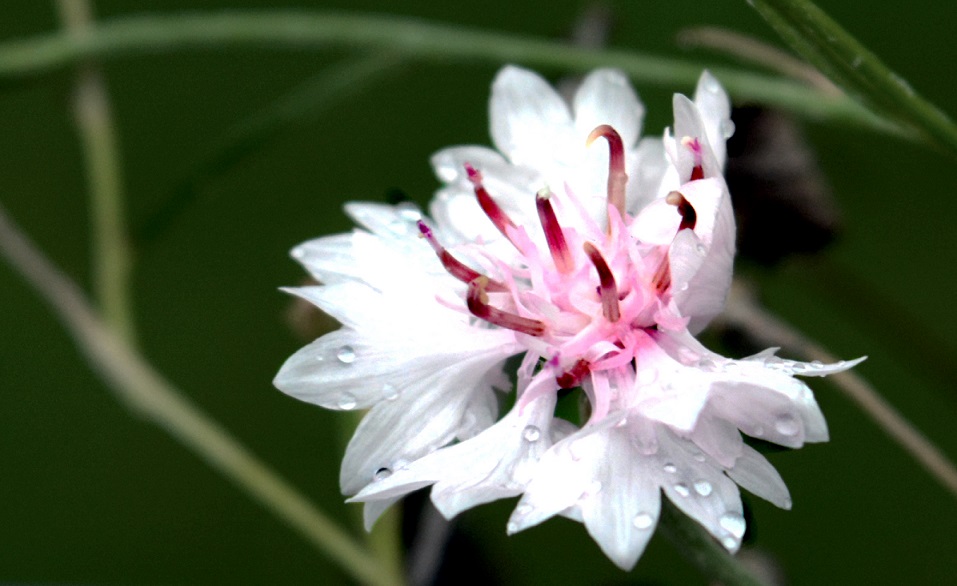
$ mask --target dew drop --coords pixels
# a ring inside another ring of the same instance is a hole
[[[706,480],[699,480],[694,483],[695,492],[701,496],[705,497],[709,496],[712,492],[713,488],[710,482]]]
[[[518,531],[518,527],[517,523],[513,522],[508,522],[506,526],[507,533],[510,534],[516,533]]]
[[[523,438],[528,442],[533,443],[539,440],[541,436],[541,432],[539,428],[530,424],[529,426],[525,427],[522,434]]]
[[[617,422],[614,427],[619,428],[625,427],[626,426],[628,422],[627,418],[623,418]]]
[[[764,435],[765,431],[763,427],[759,425],[759,426],[754,427],[753,431],[751,435],[754,437],[761,437]]]
[[[717,93],[722,89],[719,83],[714,77],[709,76],[705,79],[704,86],[705,90],[711,93]]]
[[[693,456],[694,459],[699,462],[705,462],[707,458],[705,454],[699,451],[694,453]]]
[[[696,245],[695,249],[698,254],[703,254],[706,252],[706,248],[703,243],[702,245],[700,243]]]
[[[683,497],[688,497],[690,494],[690,490],[686,484],[682,483],[676,483],[673,487],[674,491],[679,495]]]
[[[719,517],[719,525],[737,539],[735,541],[743,536],[745,531],[745,521],[742,515],[732,512],[728,512]]]
[[[337,404],[340,409],[345,411],[351,410],[355,408],[357,404],[355,397],[349,394],[345,393],[339,399]]]
[[[821,367],[823,366],[823,362],[819,360],[813,360],[810,364],[815,367]]]
[[[785,436],[792,436],[797,434],[800,429],[800,423],[793,415],[785,414],[778,417],[775,421],[775,427],[776,431]]]
[[[396,208],[400,217],[405,220],[411,222],[417,222],[423,217],[417,205],[410,202],[402,202],[397,205]]]
[[[686,291],[689,289],[689,285],[686,281],[685,283],[681,284],[679,288],[679,291]]]
[[[725,548],[729,550],[733,550],[737,546],[738,542],[735,538],[728,536],[722,539],[722,544]]]
[[[672,463],[666,463],[663,467],[664,471],[670,474],[673,474],[677,472],[677,467]]]
[[[336,358],[341,362],[345,364],[350,364],[354,362],[356,357],[355,350],[350,346],[346,345],[339,348],[336,354]]]
[[[733,121],[729,119],[725,119],[720,123],[720,128],[722,135],[725,139],[730,139],[734,135],[735,131],[735,125]]]
[[[390,401],[394,401],[399,397],[400,393],[398,389],[394,386],[388,383],[384,384],[382,389],[382,393],[386,400]]]
[[[636,515],[633,520],[633,526],[638,529],[643,530],[649,529],[654,523],[655,519],[651,514],[642,512]]]
[[[532,505],[526,504],[521,504],[516,507],[515,513],[520,516],[525,516],[532,512],[533,508]]]
[[[306,252],[304,248],[300,247],[295,247],[291,252],[292,257],[298,260],[302,259],[306,256]]]
[[[377,469],[373,476],[373,481],[380,481],[386,479],[392,475],[392,470],[387,467],[384,467]]]

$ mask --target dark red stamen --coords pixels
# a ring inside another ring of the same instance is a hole
[[[697,216],[695,209],[681,193],[677,191],[672,191],[666,197],[666,203],[676,206],[682,218],[678,231],[688,228],[693,230],[696,226]]]
[[[432,230],[421,220],[417,222],[420,233],[430,244],[444,267],[451,275],[462,282],[469,283],[482,276],[488,280],[486,289],[493,292],[500,291],[506,291],[507,287],[499,282],[489,279],[480,273],[469,267],[457,259],[440,244],[434,236]]]
[[[659,265],[652,280],[656,293],[660,296],[666,291],[667,291],[671,284],[670,267],[670,260],[668,255],[666,254]]]
[[[599,292],[601,298],[603,314],[609,322],[617,322],[620,317],[620,313],[619,300],[617,286],[615,279],[607,263],[595,246],[589,242],[586,242],[583,247],[590,260],[594,265],[598,274],[600,283]]]
[[[701,165],[695,165],[692,170],[690,180],[694,181],[695,180],[704,179],[704,174],[703,169]]]
[[[467,298],[467,306],[470,312],[477,317],[495,325],[533,336],[543,336],[546,330],[546,326],[542,321],[527,318],[492,307],[489,304],[487,293],[489,282],[488,277],[481,276],[469,283]]]
[[[556,378],[556,381],[560,389],[571,389],[580,385],[585,376],[589,374],[590,370],[590,365],[585,359],[579,359],[570,369]]]
[[[622,139],[614,128],[606,124],[597,127],[591,132],[586,141],[586,147],[599,137],[605,138],[609,147],[609,172],[607,186],[607,193],[608,203],[616,208],[621,217],[625,217],[625,188],[627,180],[627,175],[625,171],[625,154]]]
[[[574,261],[565,239],[564,234],[549,200],[551,193],[545,188],[537,194],[536,201],[538,213],[552,258],[558,271],[564,274],[571,273],[574,269]]]
[[[464,165],[469,180],[473,185],[474,191],[478,202],[482,210],[504,236],[511,240],[508,230],[515,229],[515,225],[512,221],[485,189],[481,173],[468,163]]]

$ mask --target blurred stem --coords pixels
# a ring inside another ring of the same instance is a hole
[[[762,582],[750,573],[739,560],[729,553],[701,526],[682,512],[666,498],[662,499],[659,529],[685,558],[694,564],[704,576],[725,586],[761,586]]]
[[[617,67],[642,83],[693,88],[701,72],[702,64],[628,51],[582,48],[563,43],[396,16],[274,11],[246,12],[232,11],[223,13],[125,17],[102,22],[84,37],[56,34],[0,43],[0,80],[40,74],[90,59],[110,59],[187,50],[250,46],[295,49],[318,49],[332,47],[395,52],[405,56],[440,62],[481,61],[494,63],[513,62],[555,70],[583,72],[599,67]],[[896,134],[901,131],[845,96],[828,96],[795,81],[715,66],[711,70],[736,99],[764,103],[810,117],[838,121]]]
[[[130,291],[130,248],[126,226],[120,157],[109,99],[102,73],[94,64],[80,62],[75,84],[73,102],[74,114],[81,143],[90,197],[92,256],[95,297],[105,320],[116,333],[129,342],[135,340],[134,321]],[[56,0],[60,18],[69,38],[82,42],[93,30],[92,5],[86,0]]]
[[[912,457],[953,496],[957,499],[957,468],[938,447],[889,403],[862,377],[851,370],[829,375],[828,379],[850,399],[882,429],[888,436]],[[835,356],[760,306],[751,291],[745,285],[737,284],[733,287],[723,318],[726,323],[745,333],[760,347],[777,346],[808,361],[814,360],[829,363],[839,361]]]
[[[917,131],[929,141],[949,150],[952,155],[957,151],[957,126],[938,108],[924,99],[900,76],[892,71],[872,52],[812,2],[808,0],[747,0],[792,48],[830,77],[837,84],[877,114],[882,114],[904,127]]]
[[[320,552],[330,558],[359,583],[374,586],[389,586],[401,584],[403,578],[384,567],[337,525],[318,510],[299,492],[243,446],[215,421],[205,414],[159,373],[96,313],[78,287],[51,263],[8,218],[4,209],[0,206],[0,252],[51,308],[72,337],[92,368],[115,393],[117,397],[131,408],[166,431],[178,441],[228,478],[300,534]]]

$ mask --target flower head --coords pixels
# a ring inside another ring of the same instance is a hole
[[[782,360],[769,351],[739,361],[706,350],[693,336],[721,311],[731,281],[735,226],[722,170],[730,127],[728,98],[716,80],[705,72],[693,100],[675,95],[673,130],[659,139],[639,139],[644,109],[622,73],[600,69],[587,77],[569,105],[537,74],[506,66],[494,81],[490,109],[494,149],[471,146],[443,150],[432,161],[443,184],[426,217],[410,205],[349,204],[346,209],[362,229],[305,243],[292,252],[323,285],[290,290],[338,319],[344,326],[297,352],[282,368],[274,383],[286,393],[331,409],[369,409],[346,450],[340,481],[343,493],[365,503],[367,525],[403,494],[432,485],[432,501],[446,517],[495,499],[522,495],[506,527],[514,533],[559,514],[580,520],[605,553],[623,569],[635,565],[657,522],[662,493],[734,552],[745,530],[738,485],[784,508],[791,507],[787,488],[770,463],[742,440],[742,433],[790,447],[828,439],[825,421],[808,387],[792,375],[822,376],[851,367],[855,362],[821,365]],[[587,399],[587,416],[574,423],[555,417],[556,401],[571,389],[581,389]],[[500,399],[512,385],[504,367],[512,356],[519,356],[514,405],[500,416]]]

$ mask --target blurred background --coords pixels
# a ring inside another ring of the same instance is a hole
[[[403,61],[335,102],[314,104],[250,142],[230,138],[355,55],[341,49],[277,50],[247,48],[136,56],[103,65],[121,148],[128,220],[135,247],[133,290],[139,347],[148,359],[197,403],[334,518],[350,525],[356,516],[337,491],[343,417],[286,397],[270,384],[283,360],[304,343],[288,324],[290,301],[277,287],[300,284],[305,274],[287,255],[291,246],[315,236],[351,229],[341,205],[348,200],[394,201],[403,196],[424,205],[437,187],[427,157],[446,145],[489,142],[486,98],[497,64]],[[339,569],[263,508],[154,425],[131,414],[92,373],[49,310],[6,263],[0,265],[0,582],[25,584],[336,583],[346,579]],[[738,274],[756,282],[765,305],[843,358],[870,357],[858,370],[950,456],[957,457],[957,393],[955,284],[957,195],[952,159],[926,148],[863,130],[802,120],[786,135],[806,142],[810,164],[777,184],[784,192],[817,173],[826,187],[808,203],[769,211],[746,201],[742,225],[776,229],[799,248],[823,224],[835,241],[813,254],[762,259],[759,229],[748,257],[739,259]],[[769,456],[789,485],[795,505],[789,513],[747,496],[752,514],[747,553],[771,559],[791,583],[945,583],[956,574],[957,502],[826,381],[811,379],[831,429],[831,442]],[[89,207],[81,146],[71,112],[75,71],[65,70],[0,83],[0,202],[56,263],[88,290],[91,284]],[[658,535],[632,573],[622,573],[603,556],[581,526],[561,518],[506,538],[511,500],[465,512],[456,522],[451,560],[498,583],[691,584],[706,582]],[[824,0],[820,5],[942,109],[955,114],[957,46],[952,41],[957,4],[938,0],[872,3]],[[567,39],[592,2],[278,1],[101,0],[95,3],[96,18],[196,10],[303,8],[385,12],[544,38]],[[677,33],[698,24],[725,27],[778,45],[777,38],[746,2],[608,2],[608,45],[722,65],[736,63],[718,53],[679,46]],[[0,20],[0,41],[50,33],[61,27],[54,2],[6,0]],[[648,111],[644,131],[656,135],[670,122],[670,93],[692,89],[637,86]],[[755,113],[738,118],[740,150],[754,152],[741,142]],[[784,230],[802,216],[823,216],[817,224]]]

